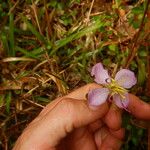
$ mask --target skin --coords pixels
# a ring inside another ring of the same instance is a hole
[[[119,150],[122,144],[122,141],[124,137],[124,130],[121,126],[121,116],[122,110],[118,109],[115,105],[110,105],[106,102],[99,106],[94,107],[89,105],[86,100],[86,96],[90,89],[100,88],[98,84],[89,84],[82,87],[63,97],[57,99],[52,102],[46,106],[36,118],[31,122],[18,139],[13,149],[14,150]],[[150,118],[150,105],[145,103],[135,96],[130,94],[130,101],[128,109],[132,115],[140,119],[149,120]]]

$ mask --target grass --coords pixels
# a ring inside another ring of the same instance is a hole
[[[140,0],[130,4],[123,1],[105,2],[101,1],[69,0],[65,3],[62,1],[57,1],[53,0],[49,1],[30,0],[16,1],[6,1],[0,0],[0,19],[4,21],[0,21],[0,111],[0,148],[5,149],[11,149],[15,141],[29,122],[40,112],[43,107],[57,97],[64,95],[73,89],[94,81],[90,76],[90,69],[96,62],[102,62],[112,73],[115,69],[128,68],[134,71],[138,79],[138,83],[131,91],[143,99],[144,101],[149,102],[150,93],[149,87],[150,81],[149,46],[150,41],[149,32],[150,19],[149,12],[149,0],[140,1]],[[147,130],[145,130],[145,125],[139,127],[138,121],[126,114],[124,115],[124,125],[129,133],[128,138],[123,146],[122,150],[135,149],[145,150],[148,146],[147,141]],[[138,142],[143,138],[144,142]]]

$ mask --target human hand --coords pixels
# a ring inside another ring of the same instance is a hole
[[[42,111],[29,125],[17,141],[13,150],[58,150],[94,150],[99,149],[103,150],[112,149],[118,150],[121,145],[121,141],[124,136],[124,129],[121,128],[121,111],[115,107],[109,107],[108,103],[105,103],[99,106],[95,107],[88,105],[87,101],[85,101],[86,95],[90,89],[98,88],[99,86],[96,84],[90,84],[85,86],[78,89],[64,97],[55,100],[45,107]],[[139,118],[146,119],[150,119],[150,112],[150,105],[146,104],[138,99],[138,98],[130,94],[130,100],[129,109],[133,115]],[[139,113],[139,109],[141,110]]]

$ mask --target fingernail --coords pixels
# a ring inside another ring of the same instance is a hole
[[[90,103],[90,101],[86,102],[88,103],[88,106],[90,109],[95,111],[103,107],[105,107],[103,106],[107,104],[105,103],[103,103],[99,105],[95,105],[95,103],[93,104],[94,103]]]
[[[95,90],[90,90],[88,93],[88,102],[89,106],[96,107],[101,105],[106,102],[106,98],[108,97],[104,97],[104,96],[99,94],[101,91],[101,89],[93,89]]]
[[[94,106],[95,107],[100,105],[102,104],[97,101],[94,101],[90,99],[88,99],[88,103],[90,106]]]
[[[104,104],[105,103],[98,103],[94,101],[91,101],[89,98],[88,101],[87,100],[89,108],[93,110],[95,110],[99,109],[100,106]]]
[[[99,107],[98,106],[90,105],[89,103],[89,108],[93,110],[97,110]]]

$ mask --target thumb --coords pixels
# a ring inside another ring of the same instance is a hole
[[[31,150],[29,146],[36,147],[39,149],[52,149],[56,147],[63,138],[67,136],[67,134],[74,130],[73,129],[85,126],[101,118],[106,114],[108,110],[108,106],[106,102],[101,105],[96,107],[90,106],[88,105],[87,101],[83,100],[78,100],[70,98],[62,98],[57,105],[48,111],[44,116],[36,118],[33,122],[32,121],[28,127],[27,127],[22,135],[17,142],[16,146],[17,148],[17,145],[21,145],[25,148],[21,150],[27,149]],[[14,148],[14,150],[18,150],[16,149]],[[24,141],[25,143],[22,142]]]

